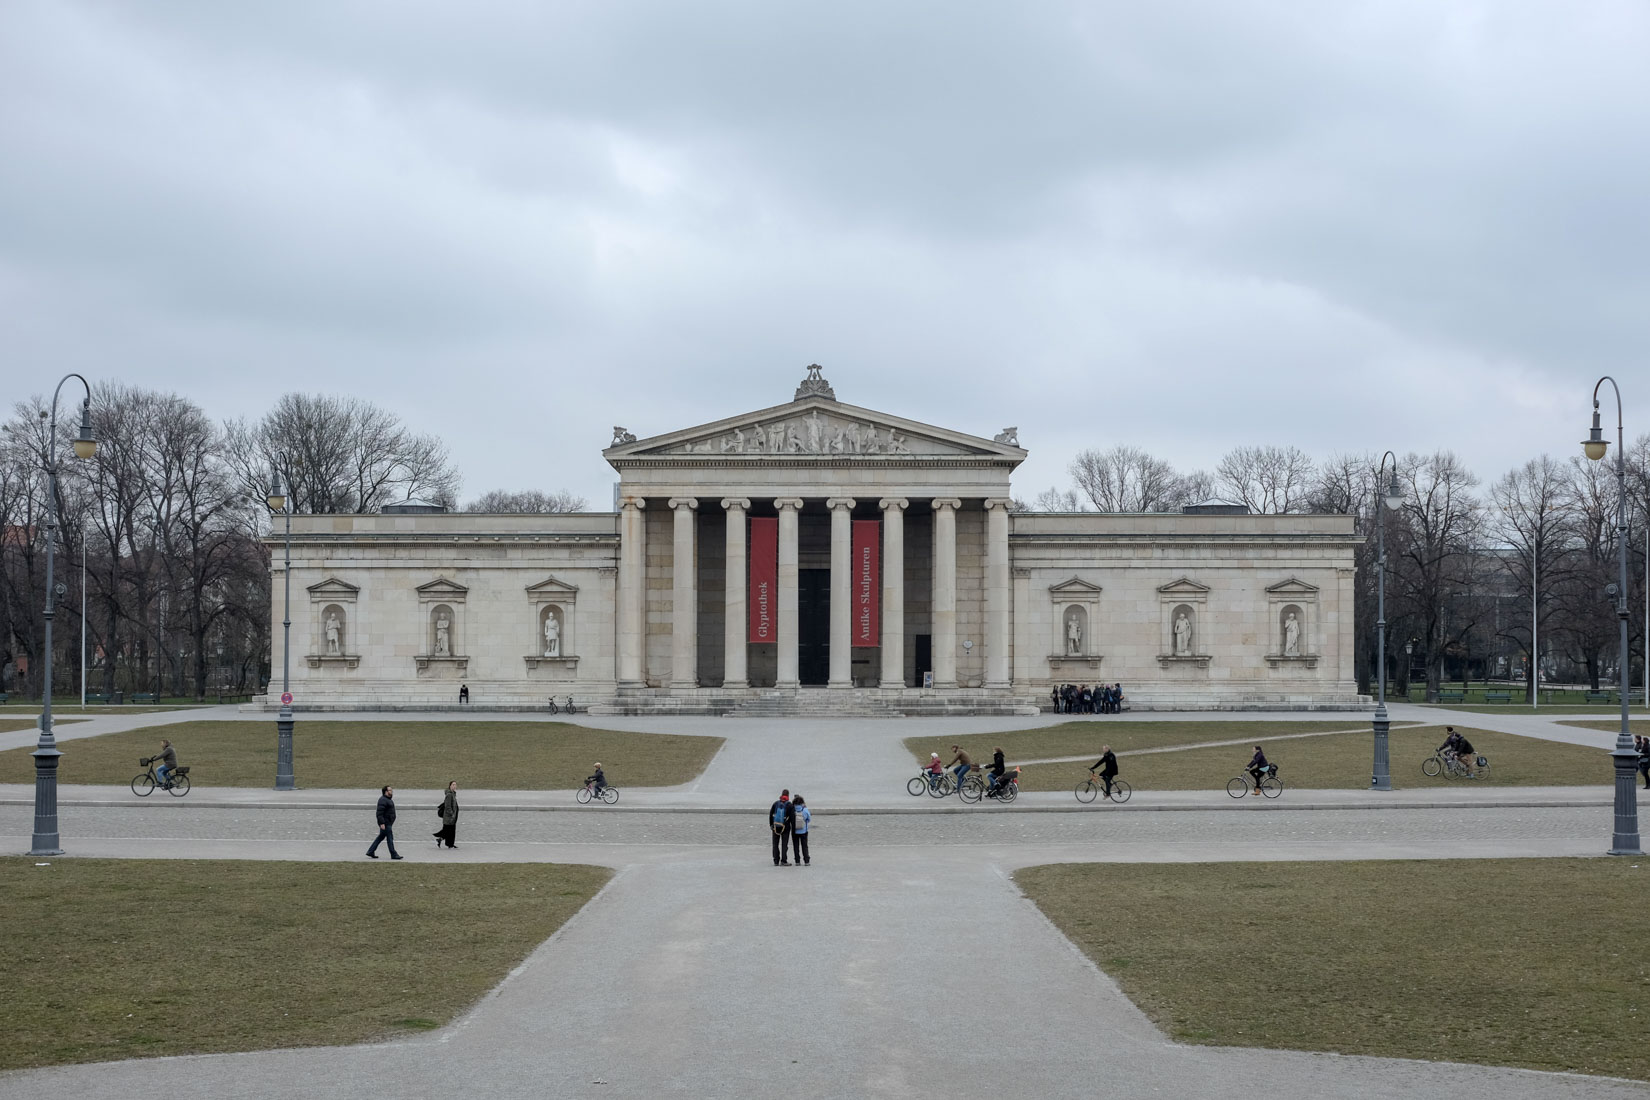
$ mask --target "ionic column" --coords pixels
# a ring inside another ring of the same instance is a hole
[[[1008,540],[1009,528],[1008,499],[991,498],[984,501],[987,517],[986,611],[986,664],[985,687],[1007,689],[1010,681],[1009,640],[1011,599]]]
[[[883,512],[883,540],[881,624],[881,687],[904,687],[903,643],[904,639],[904,576],[903,515],[908,503],[907,498],[884,498],[878,502]]]
[[[778,514],[777,583],[778,587],[776,640],[777,644],[777,688],[799,688],[799,584],[798,553],[799,512],[804,502],[800,498],[781,498],[774,501]]]
[[[668,505],[674,511],[673,544],[672,665],[670,685],[673,691],[697,688],[696,651],[697,626],[696,529],[697,498],[669,498]]]
[[[622,503],[620,517],[619,615],[617,636],[619,659],[618,679],[621,686],[637,687],[643,685],[642,660],[644,649],[645,563],[645,501],[638,497],[626,497]]]
[[[933,555],[932,646],[935,688],[954,688],[957,682],[955,657],[956,639],[956,509],[962,505],[958,498],[934,499],[931,504],[935,512]]]
[[[852,574],[851,512],[857,501],[850,498],[829,498],[826,503],[831,512],[831,559],[828,686],[835,688],[848,688],[852,686],[851,671]]]
[[[748,686],[747,659],[747,612],[746,601],[748,588],[746,514],[751,502],[746,498],[725,498],[720,502],[727,512],[725,593],[724,688],[743,688]]]

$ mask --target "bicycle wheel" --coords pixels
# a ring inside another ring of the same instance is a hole
[[[964,802],[973,803],[979,802],[984,795],[986,789],[984,781],[976,775],[970,775],[965,777],[959,790],[959,796]]]
[[[1480,758],[1482,761],[1478,766],[1474,778],[1482,780],[1488,780],[1490,772],[1490,765],[1487,760]]]
[[[1101,786],[1090,779],[1076,785],[1074,792],[1078,801],[1085,804],[1093,803]]]
[[[152,775],[145,773],[137,776],[130,783],[132,792],[140,797],[149,795],[154,789],[156,784]]]
[[[1422,773],[1429,777],[1438,777],[1442,770],[1442,764],[1439,757],[1435,755],[1424,760],[1421,766]]]
[[[927,784],[927,791],[930,796],[936,798],[942,798],[950,794],[953,788],[949,782],[950,778],[949,773],[943,773],[940,777]]]
[[[1226,786],[1227,793],[1234,798],[1241,798],[1248,794],[1250,788],[1248,783],[1243,777],[1235,777],[1230,780]]]
[[[1013,783],[1005,783],[1001,785],[999,797],[1000,801],[1007,803],[1013,802],[1017,798],[1018,792],[1017,784]]]
[[[1120,804],[1128,801],[1132,793],[1132,789],[1128,782],[1113,778],[1111,800]]]
[[[581,804],[586,804],[590,802],[592,797],[592,792],[590,787],[586,786],[579,789],[576,793],[576,800]]]
[[[1282,784],[1278,779],[1272,776],[1265,776],[1260,783],[1260,788],[1265,798],[1277,798],[1282,792]]]
[[[908,794],[914,797],[921,796],[928,785],[927,781],[921,776],[916,776],[908,780],[907,787]]]
[[[171,782],[169,793],[175,797],[181,797],[187,794],[190,789],[190,780],[188,774],[176,776]]]
[[[575,705],[571,697],[570,696],[564,708],[567,715],[573,715],[577,713]]]
[[[609,805],[616,804],[619,798],[619,792],[615,787],[609,786],[602,791],[602,800]]]

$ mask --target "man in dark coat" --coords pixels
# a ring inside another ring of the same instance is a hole
[[[785,789],[771,807],[767,818],[772,836],[772,850],[774,866],[789,865],[788,852],[794,825],[794,816],[789,790]]]
[[[387,843],[392,860],[399,860],[403,858],[396,850],[393,835],[393,826],[396,816],[396,812],[393,800],[394,787],[386,785],[381,788],[381,796],[377,802],[376,813],[378,828],[378,834],[365,854],[370,858],[377,858],[376,851],[381,843]]]
[[[1092,774],[1098,773],[1099,778],[1103,781],[1104,785],[1105,796],[1109,799],[1112,793],[1112,780],[1118,773],[1118,767],[1115,754],[1109,745],[1104,745],[1101,757],[1090,770]]]

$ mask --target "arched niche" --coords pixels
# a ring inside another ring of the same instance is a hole
[[[348,641],[348,617],[345,609],[340,603],[328,603],[323,609],[320,616],[322,637],[321,654],[327,657],[341,657],[349,652]]]

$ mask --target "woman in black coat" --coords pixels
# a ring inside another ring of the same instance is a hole
[[[444,801],[437,811],[443,823],[441,829],[433,834],[438,850],[445,841],[447,848],[456,848],[456,824],[459,812],[456,790],[456,781],[450,781],[446,790]]]

